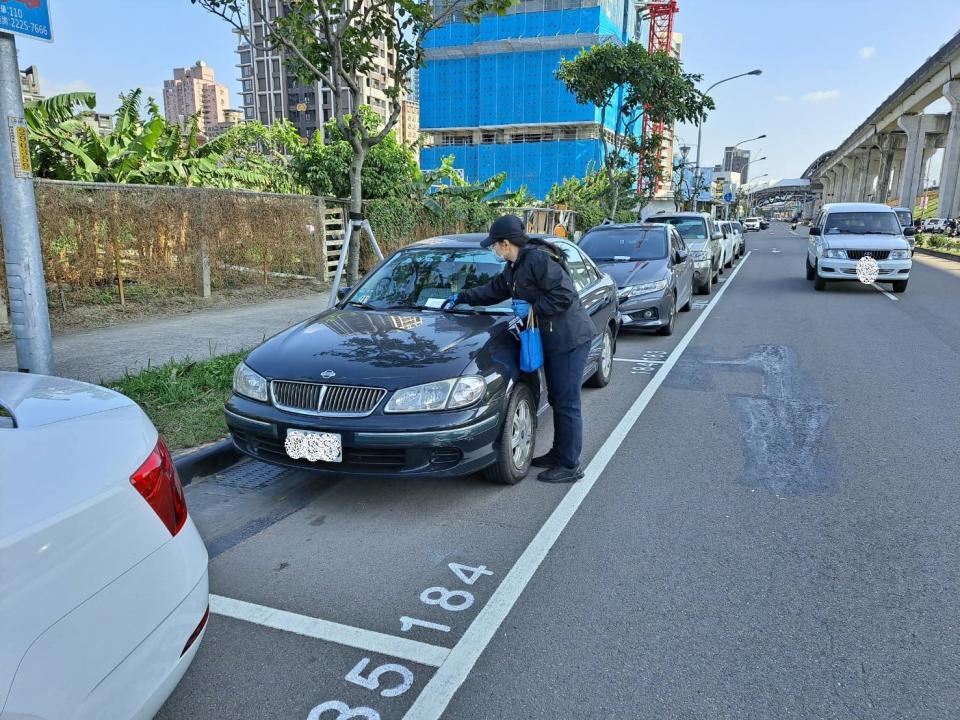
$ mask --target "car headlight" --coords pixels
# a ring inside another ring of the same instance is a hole
[[[244,363],[242,362],[236,367],[233,378],[233,391],[238,394],[249,398],[263,402],[268,402],[268,384],[266,379],[255,372]]]
[[[896,250],[891,250],[887,258],[893,260],[905,259],[909,259],[911,256],[910,250],[906,249],[894,249]]]
[[[708,260],[708,254],[706,250],[699,250],[690,252],[690,258],[696,262],[700,261],[700,262]]]
[[[845,249],[825,249],[823,255],[823,256],[827,258],[840,259],[847,259],[847,254]]]
[[[619,291],[619,298],[623,300],[639,295],[663,290],[667,287],[668,282],[665,278],[655,282],[629,286],[624,288]]]
[[[425,412],[466,407],[477,401],[485,391],[487,382],[480,376],[465,376],[401,389],[396,391],[385,407],[384,412],[391,413]]]

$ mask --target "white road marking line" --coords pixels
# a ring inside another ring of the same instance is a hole
[[[255,624],[401,659],[433,667],[439,667],[449,654],[450,649],[421,642],[324,620],[217,595],[211,594],[209,598],[211,612]]]
[[[583,502],[618,449],[674,366],[730,284],[726,283],[717,293],[706,310],[700,315],[603,444],[586,469],[584,478],[572,486],[506,576],[404,716],[404,720],[439,720],[453,696],[465,680],[558,538]],[[749,251],[730,277],[732,281],[750,255]]]
[[[890,299],[897,302],[900,300],[896,296],[889,292],[885,290],[876,283],[872,283],[872,287],[879,291]]]
[[[643,364],[647,364],[654,363],[661,364],[665,362],[664,360],[648,360],[646,359],[638,360],[626,358],[616,358],[616,357],[612,359],[616,362],[627,362]]]

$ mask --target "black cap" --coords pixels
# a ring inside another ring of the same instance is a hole
[[[488,235],[480,244],[482,248],[487,248],[496,242],[506,240],[517,246],[522,247],[526,244],[528,239],[525,232],[523,222],[517,215],[503,215],[492,223]]]

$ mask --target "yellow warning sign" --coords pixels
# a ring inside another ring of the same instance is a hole
[[[11,150],[15,178],[32,178],[32,171],[26,122],[23,118],[9,116],[8,120]]]

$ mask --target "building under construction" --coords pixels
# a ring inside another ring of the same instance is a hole
[[[612,133],[617,109],[607,113],[606,127],[601,128],[601,108],[579,104],[554,75],[562,58],[573,59],[583,48],[604,42],[641,40],[637,4],[631,0],[524,0],[510,8],[504,16],[486,16],[474,25],[455,15],[427,37],[426,66],[420,71],[421,133],[426,136],[420,164],[425,170],[439,167],[443,156],[455,155],[455,165],[470,182],[485,179],[500,172],[508,173],[504,191],[514,191],[523,185],[534,196],[542,199],[554,184],[568,177],[582,177],[592,168],[599,169],[602,161],[602,133]],[[641,123],[634,125],[639,136]]]

